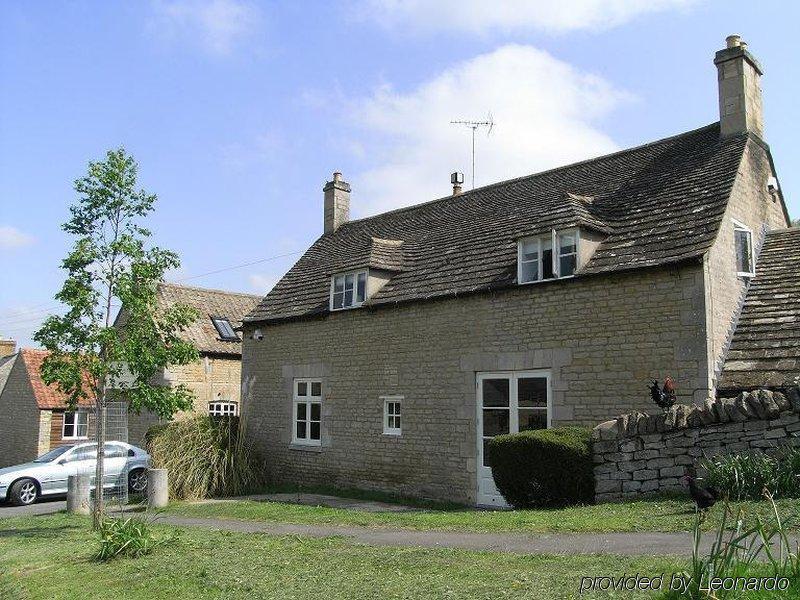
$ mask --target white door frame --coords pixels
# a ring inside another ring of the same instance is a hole
[[[509,506],[499,492],[495,494],[487,494],[481,490],[481,479],[491,474],[491,469],[483,465],[483,395],[482,384],[485,379],[509,379],[509,433],[515,433],[519,432],[518,392],[517,381],[522,378],[545,378],[547,388],[547,403],[546,418],[547,428],[552,427],[552,400],[551,371],[544,369],[539,370],[476,372],[476,441],[477,445],[476,492],[476,504],[480,506],[489,506],[506,508]]]

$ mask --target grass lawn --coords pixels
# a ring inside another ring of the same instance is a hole
[[[103,565],[90,559],[98,544],[87,519],[62,515],[0,519],[0,596],[3,600],[182,599],[302,599],[306,598],[345,599],[482,599],[519,598],[543,600],[574,598],[623,598],[652,597],[645,595],[589,593],[578,596],[580,577],[634,573],[653,575],[676,572],[685,566],[679,559],[606,556],[533,556],[438,549],[384,548],[358,545],[339,538],[318,539],[220,532],[198,529],[182,529],[175,544],[157,549],[152,555],[136,559],[119,559]]]
[[[693,502],[686,498],[661,498],[616,504],[606,504],[545,510],[483,511],[450,505],[421,507],[413,511],[389,513],[369,513],[353,510],[258,501],[231,501],[204,503],[172,503],[167,512],[184,516],[221,518],[301,524],[322,524],[488,532],[507,531],[536,533],[563,532],[690,531],[694,523],[695,515]],[[771,506],[765,502],[744,502],[730,505],[743,508],[747,514],[767,516],[771,514]],[[722,504],[717,504],[709,513],[704,525],[707,530],[716,528],[724,509]],[[797,515],[800,505],[796,499],[778,501],[782,516]]]

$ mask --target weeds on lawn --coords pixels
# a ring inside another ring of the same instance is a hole
[[[126,518],[107,518],[101,524],[99,529],[100,537],[100,547],[94,557],[97,561],[106,562],[121,556],[136,557],[143,556],[151,553],[154,549],[175,542],[176,534],[164,537],[158,537],[151,531],[151,522],[143,516],[133,516]]]
[[[781,449],[774,457],[758,450],[739,454],[721,455],[704,460],[704,466],[707,471],[706,483],[714,487],[731,500],[761,500],[764,488],[777,498],[789,498],[800,497],[800,448],[788,447]]]
[[[800,545],[792,546],[788,536],[789,523],[782,518],[771,494],[765,489],[764,496],[772,506],[772,515],[767,521],[756,514],[754,526],[746,527],[743,513],[740,508],[733,516],[727,503],[723,506],[724,512],[710,550],[705,555],[701,550],[703,514],[697,514],[693,531],[693,549],[691,565],[684,578],[688,585],[685,590],[668,593],[667,599],[724,600],[734,598],[760,598],[775,597],[782,592],[800,594]],[[788,579],[788,588],[773,587],[779,583],[767,583],[769,578]],[[722,582],[715,589],[714,580]],[[796,519],[796,514],[789,519]]]

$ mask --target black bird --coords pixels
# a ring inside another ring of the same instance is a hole
[[[666,412],[670,408],[676,403],[676,389],[675,384],[672,378],[668,376],[665,379],[663,388],[659,390],[659,383],[655,378],[649,386],[652,400]]]
[[[695,478],[688,475],[683,476],[683,481],[689,488],[690,494],[696,505],[700,511],[704,511],[712,507],[716,502],[718,495],[718,493],[716,489],[712,487],[700,487]]]

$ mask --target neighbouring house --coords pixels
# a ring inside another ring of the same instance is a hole
[[[261,297],[253,295],[165,283],[158,285],[157,307],[164,309],[178,303],[195,308],[199,313],[199,317],[183,334],[184,339],[192,342],[199,351],[200,359],[190,364],[170,366],[162,375],[157,383],[168,385],[185,384],[195,395],[194,414],[239,416],[241,377],[241,337],[236,330],[245,315],[254,309]],[[136,444],[141,443],[146,430],[159,420],[153,415],[145,411],[141,415],[128,414],[129,442]],[[124,326],[124,307],[116,321],[118,326]]]
[[[0,467],[12,465],[29,461],[53,448],[85,439],[94,434],[94,404],[88,400],[82,400],[75,411],[67,411],[66,396],[53,385],[45,384],[41,376],[41,366],[48,353],[42,350],[24,349],[15,352],[0,359]]]
[[[324,189],[324,233],[247,317],[243,323],[242,398],[247,436],[268,459],[275,481],[365,488],[486,505],[504,505],[486,462],[486,443],[497,434],[568,424],[594,425],[622,413],[649,408],[648,380],[670,375],[677,381],[679,402],[696,403],[714,395],[741,306],[760,259],[762,243],[772,244],[771,231],[787,228],[789,219],[763,130],[759,64],[738,36],[729,36],[726,48],[716,53],[720,122],[621,152],[472,190],[375,216],[350,221],[350,187],[337,172]]]

